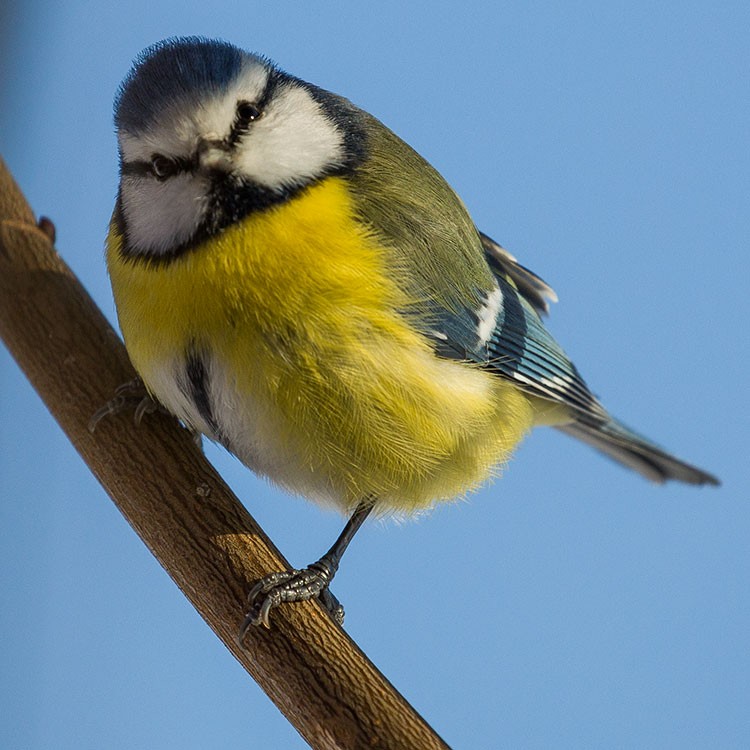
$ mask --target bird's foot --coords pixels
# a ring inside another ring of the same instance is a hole
[[[240,641],[244,638],[250,627],[261,625],[270,628],[269,616],[272,609],[280,604],[287,602],[305,601],[317,597],[330,613],[336,622],[342,625],[344,617],[344,608],[328,588],[337,568],[325,557],[306,568],[273,573],[259,580],[249,592],[248,599],[250,609],[240,629]]]
[[[100,422],[105,418],[116,415],[128,409],[134,409],[134,417],[136,424],[140,424],[144,416],[164,409],[149,394],[142,380],[137,377],[132,380],[118,386],[113,397],[93,414],[88,425],[89,431],[93,433]]]
[[[139,426],[145,416],[158,412],[169,415],[171,413],[150,395],[141,378],[137,377],[132,380],[122,384],[116,388],[114,397],[97,410],[91,418],[88,425],[89,432],[93,433],[100,422],[104,419],[132,409],[134,413],[134,422]],[[200,433],[186,426],[198,448],[202,449],[202,437]]]

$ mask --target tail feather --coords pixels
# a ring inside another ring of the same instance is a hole
[[[559,426],[558,429],[585,442],[652,481],[662,483],[669,479],[696,485],[708,484],[717,486],[721,483],[716,477],[671,455],[655,444],[637,434],[618,421],[612,419],[608,422],[595,424],[579,420]]]

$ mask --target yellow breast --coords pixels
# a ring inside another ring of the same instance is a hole
[[[529,400],[513,386],[471,365],[436,358],[426,339],[398,312],[416,301],[406,299],[396,280],[387,275],[388,251],[356,220],[344,180],[331,177],[280,206],[250,216],[173,261],[151,265],[122,258],[121,238],[113,227],[108,242],[108,263],[122,331],[133,364],[155,396],[179,417],[219,439],[245,463],[293,491],[350,508],[366,496],[377,497],[380,510],[410,510],[463,494],[486,479],[528,430],[534,418]],[[219,429],[212,435],[181,386],[187,354],[198,351],[205,358],[208,396]]]

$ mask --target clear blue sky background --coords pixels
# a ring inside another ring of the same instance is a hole
[[[479,225],[555,286],[560,298],[549,324],[596,392],[624,420],[724,479],[721,490],[653,486],[554,431],[538,431],[524,444],[503,479],[464,502],[444,506],[414,523],[372,523],[355,540],[334,588],[347,607],[347,631],[454,748],[750,748],[750,554],[747,288],[750,235],[750,6],[745,2],[481,2],[213,2],[189,9],[177,2],[5,4],[0,74],[0,149],[36,211],[54,217],[60,251],[111,319],[113,307],[101,251],[118,179],[110,104],[136,53],[155,40],[180,33],[219,36],[270,56],[292,72],[345,95],[381,118],[440,169],[466,201]],[[0,346],[0,591],[0,745],[4,748],[105,748],[304,747],[304,743],[213,635],[116,511],[8,356]],[[207,453],[291,561],[305,565],[325,550],[341,526],[340,518],[267,486],[219,449]]]

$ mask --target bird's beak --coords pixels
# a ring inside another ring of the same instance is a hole
[[[198,163],[200,170],[207,173],[214,172],[228,172],[232,170],[231,148],[226,141],[213,134],[207,134],[199,139],[196,151]]]

